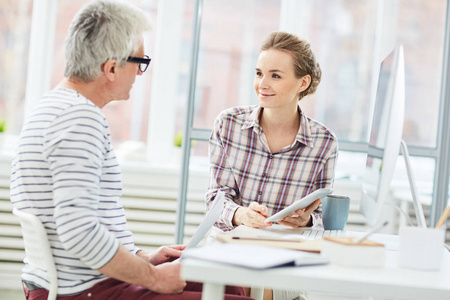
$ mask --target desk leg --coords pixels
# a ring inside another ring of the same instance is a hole
[[[251,287],[251,290],[250,297],[255,299],[256,300],[263,300],[264,288]]]
[[[224,285],[220,284],[208,283],[203,283],[203,285],[202,300],[214,300],[223,299],[224,297],[224,292],[225,288]]]

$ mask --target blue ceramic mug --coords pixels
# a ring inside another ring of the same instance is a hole
[[[324,228],[326,230],[343,230],[347,222],[349,212],[350,198],[346,196],[328,195],[322,199],[322,216]]]

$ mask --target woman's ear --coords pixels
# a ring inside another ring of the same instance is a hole
[[[105,76],[108,80],[113,81],[116,79],[117,73],[116,74],[117,68],[117,60],[115,59],[111,59],[107,61],[102,65],[102,71]]]
[[[300,93],[304,91],[310,86],[311,82],[311,77],[310,75],[306,75],[301,78],[300,79],[300,85],[298,91],[298,93]]]

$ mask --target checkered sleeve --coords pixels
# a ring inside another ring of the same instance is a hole
[[[210,173],[209,180],[209,184],[206,196],[206,202],[208,209],[214,200],[218,190],[222,190],[225,194],[225,206],[223,211],[215,226],[226,231],[235,228],[232,222],[235,211],[241,206],[238,202],[238,189],[231,169],[227,162],[227,153],[222,141],[222,131],[224,130],[223,121],[220,115],[215,121],[214,129],[210,138],[209,143]]]

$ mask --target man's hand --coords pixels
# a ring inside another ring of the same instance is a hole
[[[307,207],[302,209],[296,210],[294,214],[290,216],[285,218],[281,221],[278,221],[277,223],[295,228],[298,227],[303,227],[307,226],[310,221],[311,217],[311,213],[320,205],[321,201],[321,199],[317,200]]]
[[[106,276],[133,284],[139,285],[156,292],[161,293],[181,293],[187,282],[180,279],[180,263],[175,262],[171,263],[165,263],[155,266],[147,261],[145,258],[140,256],[140,252],[136,255],[132,254],[125,246],[119,244],[119,248],[113,258],[105,265],[97,270]],[[160,260],[164,260],[168,253],[173,251],[178,252],[185,248],[184,246],[173,246],[171,247],[164,247],[156,253],[162,253],[162,256],[156,255]]]
[[[171,246],[164,246],[160,247],[155,251],[151,253],[150,253],[143,251],[138,251],[137,255],[153,265],[158,265],[166,262],[170,262],[180,257],[182,253],[182,252],[186,247],[186,245],[175,245]]]
[[[267,217],[267,207],[256,202],[251,202],[249,207],[240,207],[237,209],[233,218],[233,225],[244,225],[255,228],[267,227],[273,225],[270,223],[265,223],[264,221]]]
[[[154,274],[154,279],[151,284],[148,288],[153,291],[158,293],[165,294],[176,294],[181,293],[186,285],[186,281],[180,279],[180,263],[169,263],[165,264],[161,264],[155,267]]]

